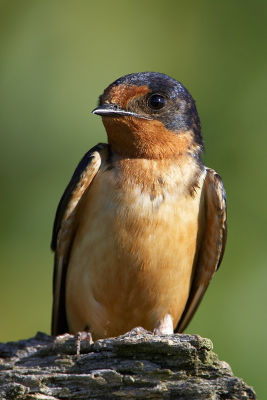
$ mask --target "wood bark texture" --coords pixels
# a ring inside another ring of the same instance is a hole
[[[46,400],[85,399],[138,399],[221,400],[239,400],[256,399],[255,392],[239,378],[234,376],[228,364],[219,360],[216,354],[212,350],[212,342],[197,335],[180,334],[161,336],[154,335],[141,328],[137,328],[121,337],[99,340],[92,344],[85,340],[81,341],[81,354],[79,358],[76,353],[76,338],[70,335],[55,338],[39,332],[34,338],[4,344],[0,344],[0,399],[5,400],[15,399],[19,400],[26,399]]]

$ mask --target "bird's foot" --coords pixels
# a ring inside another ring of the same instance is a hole
[[[142,327],[136,327],[132,329],[128,332],[127,331],[127,335],[133,336],[138,335],[143,335],[149,332]]]
[[[75,352],[79,360],[80,356],[81,350],[81,342],[86,341],[90,347],[93,343],[93,341],[92,336],[90,332],[83,331],[75,334],[75,335],[67,333],[60,335],[56,337],[53,343],[53,351],[57,348],[60,352],[64,352],[69,351],[73,354],[73,344],[75,347]]]
[[[56,336],[55,340],[53,342],[53,348],[54,350],[57,346],[58,345],[64,344],[67,340],[71,339],[75,336],[74,335],[67,333],[64,334]]]
[[[80,358],[81,342],[84,341],[88,342],[90,346],[91,345],[94,343],[92,338],[92,334],[91,333],[86,331],[81,331],[83,332],[79,332],[75,335],[76,353],[78,359]]]

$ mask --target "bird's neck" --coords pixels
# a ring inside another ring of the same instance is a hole
[[[189,154],[197,158],[201,151],[201,147],[194,139],[194,132],[191,130],[175,132],[168,130],[159,120],[152,120],[139,119],[134,117],[120,118],[108,118],[104,117],[103,120],[108,136],[108,141],[113,151],[121,156],[133,158],[154,159],[166,159],[173,160]]]

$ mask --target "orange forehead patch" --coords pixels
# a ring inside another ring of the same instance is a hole
[[[136,97],[138,97],[146,94],[150,92],[150,90],[145,84],[144,86],[128,85],[121,84],[121,85],[116,86],[112,87],[109,91],[109,101],[118,105],[124,108],[127,106],[128,101]]]

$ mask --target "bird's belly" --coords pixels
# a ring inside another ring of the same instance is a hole
[[[188,298],[196,253],[199,231],[198,227],[202,212],[201,190],[199,188],[194,196],[187,195],[175,196],[169,195],[152,198],[147,194],[139,194],[134,189],[111,196],[115,188],[102,188],[103,196],[97,185],[92,185],[89,196],[83,200],[82,211],[83,219],[79,219],[79,224],[71,252],[66,281],[66,310],[70,332],[75,332],[89,329],[95,339],[121,334],[137,326],[152,330],[163,316],[170,313],[175,327],[181,316]]]

